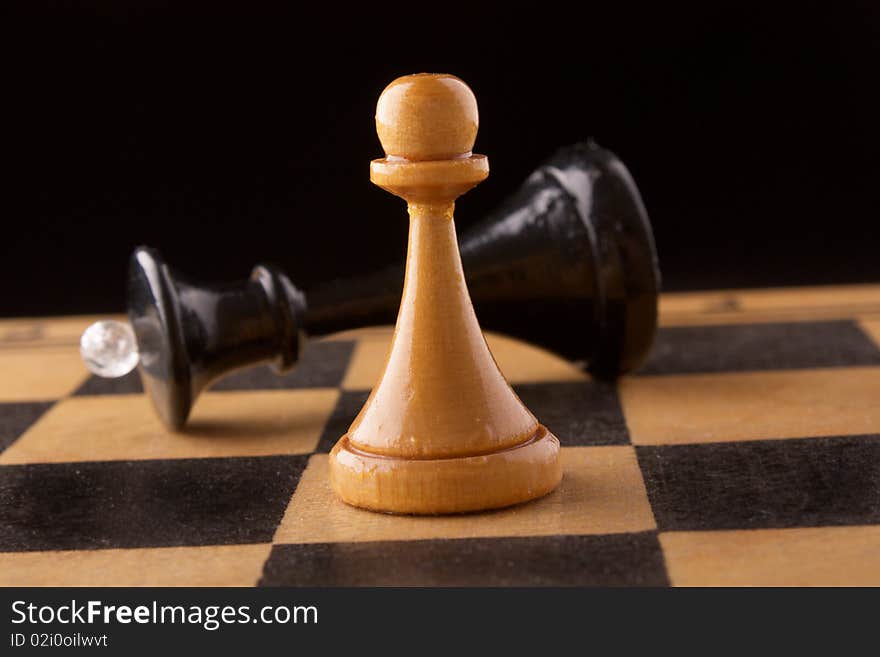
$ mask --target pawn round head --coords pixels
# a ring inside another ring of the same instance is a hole
[[[470,156],[478,128],[478,113],[476,100],[470,88],[460,79],[452,75],[422,73],[398,78],[388,85],[379,98],[376,110],[377,133],[387,157],[403,158],[412,161],[447,160]]]

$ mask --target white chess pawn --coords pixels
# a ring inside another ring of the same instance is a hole
[[[562,479],[559,441],[521,402],[501,373],[482,334],[466,285],[453,217],[455,200],[488,177],[488,158],[472,152],[478,126],[477,102],[470,88],[457,77],[440,74],[417,74],[396,79],[381,93],[376,110],[376,128],[386,157],[370,162],[371,182],[407,201],[410,225],[406,272],[397,323],[385,367],[362,410],[329,455],[330,482],[338,497],[351,505],[383,512],[415,514],[461,513],[510,506],[549,494]]]

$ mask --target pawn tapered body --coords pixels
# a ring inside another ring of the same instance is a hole
[[[488,162],[484,156],[470,154],[477,129],[476,104],[468,87],[452,76],[424,75],[400,78],[387,87],[377,106],[377,129],[388,157],[371,163],[371,181],[408,201],[410,220],[409,246],[404,290],[394,336],[384,371],[362,411],[331,453],[331,480],[335,491],[345,502],[375,510],[406,513],[453,513],[505,506],[542,496],[554,488],[561,478],[558,440],[523,406],[501,374],[483,337],[467,291],[453,220],[454,200],[488,176]]]

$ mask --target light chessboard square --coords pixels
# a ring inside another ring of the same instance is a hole
[[[364,390],[372,390],[383,370],[389,349],[389,342],[382,338],[359,340],[354,348],[349,365],[343,380],[342,389],[347,390],[357,391]]]
[[[500,334],[486,333],[486,339],[493,356],[508,382],[512,384],[527,383],[589,381],[589,376],[571,362],[536,346]]]
[[[338,389],[312,389],[203,393],[195,406],[190,422],[182,432],[171,432],[160,422],[146,395],[77,396],[60,401],[0,456],[0,464],[51,463],[87,461],[199,458],[304,454],[314,450],[339,396]]]
[[[657,376],[633,376],[619,384],[620,397],[632,443],[639,445],[681,444],[812,437],[880,433],[880,366],[804,370]]]
[[[76,347],[21,347],[0,349],[0,402],[37,401],[55,400],[71,393],[89,376]]]
[[[253,586],[258,581],[272,544],[243,545],[82,550],[11,553],[0,553],[0,586],[38,587],[43,586]]]
[[[717,324],[779,322],[849,319],[862,314],[880,312],[880,284],[856,284],[850,285],[765,289],[700,291],[695,292],[665,293],[661,295],[659,306],[660,326],[710,325]]]
[[[880,526],[840,527],[680,532],[660,533],[660,539],[672,585],[682,586],[880,586]]]
[[[590,378],[580,369],[568,361],[538,347],[498,334],[486,333],[487,342],[498,366],[510,384],[523,383],[586,381]],[[343,388],[347,390],[371,390],[377,382],[384,366],[393,332],[390,328],[386,330],[373,329],[366,339],[359,340],[354,350],[350,364],[343,382]]]
[[[880,347],[880,316],[876,317],[864,318],[859,323],[863,331],[871,337],[876,344]]]
[[[274,543],[320,543],[486,537],[609,534],[654,530],[656,526],[633,448],[629,446],[603,446],[562,448],[564,475],[558,490],[537,501],[488,513],[436,517],[387,515],[353,508],[339,501],[332,492],[329,482],[327,454],[316,454],[311,457],[274,538]]]
[[[118,321],[127,321],[127,317],[121,314],[102,316],[87,315],[45,318],[26,318],[0,319],[0,345],[6,348],[26,348],[35,346],[50,347],[68,347],[72,352],[78,348],[80,336],[88,326],[97,321],[112,319]]]

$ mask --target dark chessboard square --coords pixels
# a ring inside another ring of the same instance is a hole
[[[260,585],[265,586],[614,586],[618,585],[663,586],[668,584],[660,546],[655,532],[612,535],[517,537],[342,543],[292,544],[274,546],[265,566]]]
[[[52,406],[55,402],[17,402],[13,403],[0,403],[0,453],[10,446]]]
[[[103,395],[126,394],[138,394],[143,393],[143,387],[137,369],[124,376],[117,378],[105,378],[94,375],[91,376],[76,390],[75,395]]]
[[[880,524],[880,435],[785,440],[637,447],[638,459],[659,530],[704,530],[805,527]]]
[[[287,373],[279,374],[269,365],[262,365],[241,370],[233,373],[216,382],[210,389],[217,391],[228,391],[270,389],[284,389],[330,387],[340,386],[351,358],[355,343],[351,341],[312,341],[307,344],[298,363]]]
[[[270,542],[306,463],[307,456],[275,456],[271,457],[95,462],[0,466],[0,551],[30,551],[257,543]]]
[[[315,451],[321,453],[328,453],[339,439],[344,435],[369,397],[370,391],[342,391],[332,414],[324,428],[317,447]]]
[[[514,390],[536,418],[558,437],[563,446],[580,446],[629,444],[630,440],[625,420],[614,384],[588,381],[579,382],[522,384],[513,385]]]
[[[674,374],[793,369],[871,365],[880,365],[880,350],[854,321],[825,321],[711,326],[666,327],[659,329],[650,358],[639,374]]]

